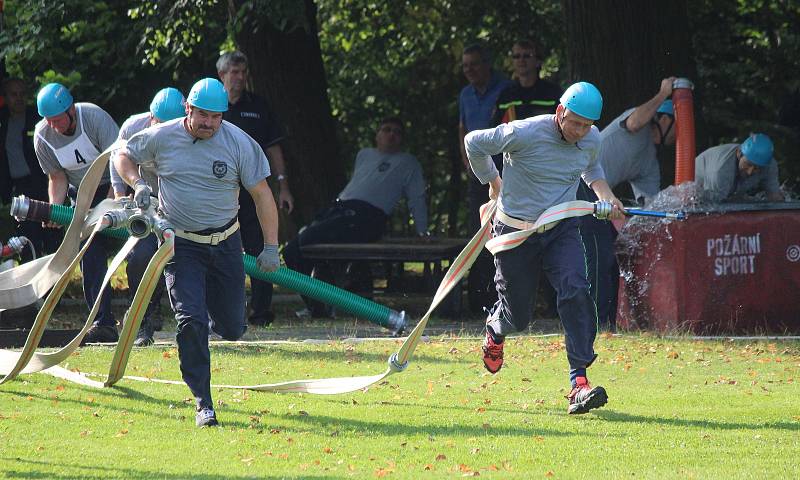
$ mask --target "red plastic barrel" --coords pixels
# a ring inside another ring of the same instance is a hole
[[[770,210],[753,210],[754,205],[729,205],[727,211],[708,214],[692,214],[683,222],[661,222],[654,220],[629,221],[622,230],[616,247],[622,276],[618,314],[618,325],[623,328],[641,328],[664,333],[723,334],[800,333],[800,203],[787,203]]]

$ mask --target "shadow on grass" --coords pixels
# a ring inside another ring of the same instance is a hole
[[[147,470],[118,467],[105,467],[94,464],[67,464],[61,463],[57,464],[42,461],[18,458],[0,457],[0,462],[7,467],[3,472],[3,478],[46,479],[69,479],[80,478],[84,479],[133,478],[147,479],[177,477],[203,480],[232,479],[244,479],[261,478],[265,479],[280,478],[287,478],[286,474],[270,475],[265,475],[261,472],[256,475],[238,475],[228,474],[220,475],[206,474],[195,471],[176,473],[166,473],[159,469]],[[316,475],[303,473],[303,478],[327,479],[340,478],[336,476],[326,475]],[[62,472],[43,471],[45,467],[56,468]],[[18,469],[13,469],[13,465],[19,465]],[[38,471],[35,466],[41,466]]]
[[[589,434],[585,432],[571,431],[563,431],[533,426],[494,426],[487,424],[481,424],[461,422],[459,418],[453,418],[451,424],[431,423],[427,424],[413,425],[398,423],[351,419],[345,419],[324,415],[311,414],[286,417],[282,419],[308,424],[311,429],[318,432],[320,428],[333,428],[351,431],[366,437],[381,436],[412,436],[424,434],[430,436],[471,437],[480,437],[488,435],[514,436],[528,438],[538,435],[543,436],[565,437],[578,436],[602,436],[598,434]]]
[[[184,403],[181,397],[175,396],[174,400],[156,398],[137,390],[122,386],[116,385],[110,388],[97,389],[76,385],[75,387],[92,396],[96,397],[96,401],[90,402],[83,398],[65,398],[60,396],[56,400],[61,403],[83,406],[90,406],[97,409],[104,409],[115,412],[127,412],[152,418],[156,417],[166,420],[175,420],[178,413],[185,409],[190,422],[194,423],[194,405]],[[6,392],[0,391],[0,400],[4,394],[24,399],[30,398],[50,402],[54,400],[52,395],[27,392]],[[137,403],[124,406],[116,406],[113,402],[103,401],[107,398],[115,400],[121,397],[131,400]],[[248,415],[250,410],[236,408],[227,402],[224,410],[235,414]],[[158,408],[154,410],[136,407],[136,405],[158,405]]]
[[[720,430],[736,430],[745,429],[758,430],[768,428],[773,428],[783,430],[796,431],[800,430],[800,423],[794,422],[768,422],[760,423],[730,422],[673,418],[668,418],[653,416],[635,415],[617,411],[609,410],[598,410],[593,413],[597,416],[611,422],[619,422],[643,424],[654,424],[678,427],[689,427]]]
[[[393,344],[387,349],[389,353],[379,353],[363,352],[355,350],[348,355],[345,351],[348,345],[343,344],[333,347],[337,350],[323,351],[308,349],[284,349],[283,345],[257,346],[218,345],[212,347],[212,354],[233,354],[243,356],[253,356],[270,355],[289,358],[295,360],[305,357],[310,361],[324,360],[329,361],[341,361],[352,360],[364,363],[378,363],[385,364],[391,354],[396,352],[400,348],[400,344]],[[411,360],[418,362],[425,362],[433,364],[450,364],[459,363],[468,364],[475,363],[474,359],[458,358],[459,357],[447,358],[415,353]],[[318,346],[312,344],[308,346]]]

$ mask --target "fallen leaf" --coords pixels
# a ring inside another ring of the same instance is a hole
[[[333,451],[330,447],[326,447],[322,449],[323,453],[329,454],[333,453]]]
[[[443,454],[438,454],[435,458],[436,461],[441,461],[446,460],[447,457]]]
[[[551,471],[547,471],[545,474],[545,477],[553,477],[554,475],[555,474]]]

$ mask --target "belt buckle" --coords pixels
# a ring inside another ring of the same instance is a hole
[[[224,240],[224,238],[222,238],[224,232],[217,232],[210,235],[210,246],[214,246],[218,245],[220,241]]]

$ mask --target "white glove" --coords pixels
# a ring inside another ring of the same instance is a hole
[[[256,264],[260,270],[266,272],[275,272],[280,266],[280,259],[278,253],[278,245],[264,244],[264,248],[257,258]]]

